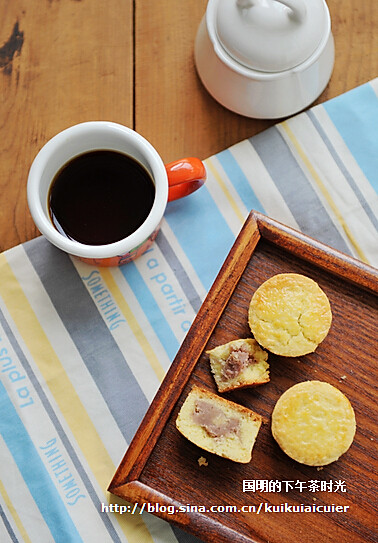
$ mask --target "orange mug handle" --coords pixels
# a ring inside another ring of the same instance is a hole
[[[168,177],[168,182],[169,186],[168,193],[168,201],[172,201],[186,196],[192,193],[201,187],[205,182],[207,176],[205,167],[200,159],[194,157],[190,157],[175,161],[165,165]]]

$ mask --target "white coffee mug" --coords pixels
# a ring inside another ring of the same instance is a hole
[[[105,121],[92,121],[75,125],[59,133],[46,143],[36,156],[30,168],[27,185],[27,196],[29,208],[33,219],[40,232],[56,247],[89,263],[102,266],[120,266],[136,258],[147,250],[156,237],[168,201],[183,197],[198,189],[206,180],[206,170],[201,160],[191,157],[165,165],[155,148],[143,137],[131,129],[122,125]],[[115,242],[102,245],[88,245],[71,239],[57,230],[53,223],[49,207],[49,197],[51,185],[57,173],[75,157],[96,150],[111,150],[127,155],[139,163],[148,171],[155,186],[155,195],[151,209],[142,225],[125,238]]]

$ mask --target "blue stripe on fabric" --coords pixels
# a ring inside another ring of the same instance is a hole
[[[20,472],[56,543],[78,542],[82,540],[65,507],[63,502],[51,480],[44,465],[12,403],[2,382],[0,380],[0,432],[17,465]]]
[[[253,209],[260,212],[265,213],[265,210],[261,204],[249,182],[239,165],[237,161],[229,149],[228,149],[217,154],[216,157],[219,161],[228,177],[234,186],[247,209],[249,211]]]
[[[343,161],[338,153],[312,110],[307,111],[307,115],[320,135],[328,150],[346,180],[354,192],[362,207],[365,211],[375,228],[378,229],[378,220],[369,202],[367,202],[358,185],[358,184],[348,170]]]
[[[53,408],[47,397],[42,385],[38,380],[29,363],[21,347],[13,333],[1,310],[0,311],[0,323],[4,330],[5,334],[34,388],[43,406],[66,450],[94,505],[104,525],[108,531],[113,543],[122,543],[108,515],[100,513],[101,509],[101,501],[96,492],[84,467],[78,457]],[[34,243],[38,243],[37,239],[41,240],[44,238],[37,238]]]
[[[151,292],[133,261],[126,265],[120,267],[121,272],[133,291],[138,301],[155,332],[171,360],[173,359],[177,352],[179,347],[179,343],[161,310],[159,306],[156,302]]]
[[[378,133],[378,99],[371,85],[367,83],[323,104],[326,111],[357,162],[367,178],[378,193],[378,153],[377,149]]]
[[[198,191],[185,198],[171,202],[167,206],[165,217],[169,225],[187,256],[204,287],[208,291],[234,242],[235,237],[205,185]],[[207,182],[211,182],[210,178]]]

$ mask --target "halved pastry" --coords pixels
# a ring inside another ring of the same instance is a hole
[[[182,406],[176,420],[176,426],[180,433],[193,443],[207,451],[236,462],[247,463],[251,460],[253,446],[262,422],[261,416],[246,408],[199,387],[193,386]]]
[[[267,363],[268,353],[262,349],[254,339],[250,338],[248,339],[238,339],[219,346],[207,352],[210,359],[210,366],[219,392],[226,392],[238,388],[251,387],[263,384],[269,382],[269,364]]]

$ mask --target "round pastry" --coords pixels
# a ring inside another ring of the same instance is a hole
[[[289,357],[300,356],[313,352],[329,331],[332,319],[331,307],[328,298],[315,281],[303,275],[293,273],[277,274],[264,282],[255,292],[250,303],[248,317],[250,328],[257,342],[263,347],[276,354]]]
[[[349,401],[341,391],[328,383],[319,381],[304,381],[293,386],[283,393],[277,402],[272,414],[272,432],[273,436],[283,451],[293,459],[300,463],[312,466],[323,466],[335,461],[348,450],[353,441],[356,429],[356,424],[354,411]]]

